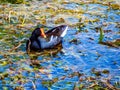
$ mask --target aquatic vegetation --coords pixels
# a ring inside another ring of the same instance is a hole
[[[46,90],[50,89],[55,90],[62,90],[60,89],[71,90],[92,89],[96,90],[100,89],[107,90],[112,89],[110,90],[115,90],[120,89],[120,82],[119,84],[120,77],[120,73],[119,69],[120,63],[120,10],[119,0],[71,0],[67,1],[63,0],[55,0],[51,1],[43,0],[34,0],[24,4],[9,4],[5,3],[0,5],[0,90],[4,89],[5,90],[32,90],[30,89],[39,90]],[[27,39],[30,37],[32,31],[37,27],[43,27],[46,31],[52,28],[61,24],[65,24],[69,25],[69,29],[67,35],[63,38],[63,42],[62,47],[60,46],[55,49],[45,50],[42,52],[38,52],[26,53],[25,47]],[[20,3],[24,3],[24,0],[16,0]],[[12,3],[17,3],[16,1]]]
[[[0,0],[0,3],[7,3],[18,4],[25,3],[25,0]]]
[[[101,27],[100,30],[100,34],[99,39],[99,43],[102,43],[104,37],[104,33]]]

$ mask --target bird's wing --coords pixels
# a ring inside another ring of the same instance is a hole
[[[49,30],[45,33],[48,37],[54,35],[54,36],[63,37],[65,36],[68,29],[68,26],[59,26],[54,28],[50,30]]]
[[[43,38],[39,38],[41,47],[41,49],[52,48],[56,45],[60,43],[62,39],[57,36],[53,36],[53,34],[50,38],[50,40],[48,41]]]

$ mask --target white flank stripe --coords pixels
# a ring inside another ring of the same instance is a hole
[[[53,34],[50,39],[50,43],[53,39]]]
[[[65,36],[68,29],[68,26],[67,26],[63,33],[62,32],[61,37],[64,37]]]

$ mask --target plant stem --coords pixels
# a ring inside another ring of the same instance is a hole
[[[99,43],[102,43],[103,41],[104,36],[104,32],[102,28],[100,28],[100,32],[99,39]]]

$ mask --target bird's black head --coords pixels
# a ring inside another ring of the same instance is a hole
[[[30,37],[34,38],[32,37],[37,38],[40,36],[44,38],[46,38],[46,36],[44,32],[44,29],[42,28],[37,28],[32,32],[32,36]]]

